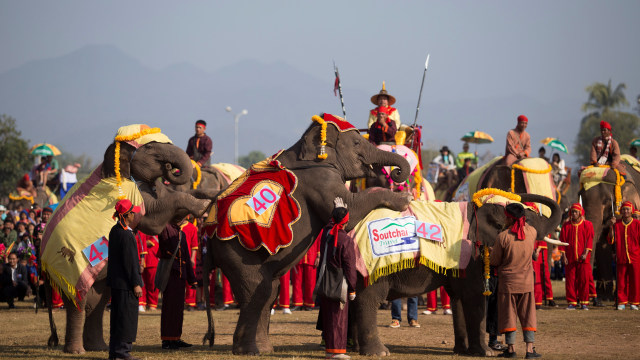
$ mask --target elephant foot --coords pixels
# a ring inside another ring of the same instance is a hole
[[[386,346],[380,343],[380,344],[368,346],[360,346],[359,352],[361,355],[372,356],[389,356],[390,352]]]
[[[468,350],[466,346],[462,345],[458,345],[456,344],[453,349],[454,354],[465,355],[469,354],[468,353]]]
[[[244,345],[238,344],[239,345],[234,344],[232,352],[236,355],[258,355],[265,354],[273,352],[273,347],[269,344],[267,344],[260,346],[256,343],[253,343]]]
[[[477,356],[490,357],[498,355],[496,354],[489,348],[482,345],[477,345],[479,346],[470,346],[466,354],[472,356]]]
[[[82,345],[70,344],[65,344],[63,351],[66,353],[77,354],[83,354],[86,352],[83,346]]]

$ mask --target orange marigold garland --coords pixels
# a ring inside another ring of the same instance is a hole
[[[479,207],[482,207],[483,203],[480,199],[481,198],[488,195],[495,195],[504,197],[510,200],[521,202],[521,196],[503,190],[492,188],[486,188],[475,192],[472,198],[473,202]]]
[[[11,200],[15,201],[24,200],[29,200],[31,203],[32,204],[34,203],[34,199],[33,196],[22,195],[20,196],[15,196],[11,194],[9,194],[10,201]]]
[[[143,136],[160,132],[162,130],[159,128],[147,128],[135,134],[127,135],[119,135],[114,138],[116,144],[114,154],[114,171],[115,171],[118,190],[118,199],[125,199],[126,197],[122,190],[122,180],[120,170],[120,143],[123,141],[131,141],[139,138]]]
[[[483,250],[484,272],[484,290],[483,295],[486,296],[490,296],[492,293],[489,288],[490,270],[489,248],[489,247],[485,245]]]
[[[193,184],[192,187],[193,189],[197,189],[197,186],[200,184],[201,180],[201,167],[193,160],[191,160],[193,167],[196,171],[197,175],[196,179]]]
[[[317,158],[325,160],[328,156],[326,152],[326,147],[327,129],[327,125],[326,121],[319,116],[315,114],[312,118],[312,120],[321,124],[320,139],[321,140],[320,145],[320,151],[317,157]]]

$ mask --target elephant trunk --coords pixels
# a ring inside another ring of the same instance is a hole
[[[407,180],[410,174],[410,167],[408,161],[402,156],[398,154],[382,150],[376,149],[369,158],[372,164],[383,166],[396,166],[391,171],[390,178],[396,183],[401,183]]]
[[[521,202],[527,202],[540,203],[550,208],[551,210],[551,214],[548,221],[545,222],[543,228],[543,234],[539,234],[540,239],[541,238],[554,231],[557,226],[561,223],[562,216],[562,212],[558,203],[554,200],[545,196],[538,195],[534,194],[526,194],[517,194],[521,196]]]
[[[149,184],[153,184],[157,178],[162,177],[169,182],[176,185],[180,185],[188,183],[191,179],[193,171],[193,166],[191,160],[183,150],[172,144],[152,142],[141,147],[132,155],[131,164],[131,173],[135,179]]]

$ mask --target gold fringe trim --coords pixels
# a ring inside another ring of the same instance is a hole
[[[404,259],[399,262],[388,265],[374,270],[374,272],[368,277],[368,284],[372,285],[380,278],[403,270],[417,267],[416,262],[416,258],[411,258],[409,259]],[[458,278],[461,273],[461,269],[451,269],[443,267],[428,259],[421,255],[417,263],[426,267],[439,274],[451,276]]]
[[[50,284],[61,296],[67,296],[74,304],[80,311],[79,306],[76,298],[77,294],[75,286],[69,283],[64,276],[63,276],[55,270],[47,266],[45,262],[42,262],[42,271],[47,273],[49,275],[47,277]],[[57,283],[53,281],[53,276],[67,287],[67,291],[63,290]]]

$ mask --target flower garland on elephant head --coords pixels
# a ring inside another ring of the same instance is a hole
[[[201,168],[198,164],[197,162],[192,159],[191,161],[194,169],[196,170],[197,175],[196,179],[192,185],[192,188],[196,190],[201,181]]]
[[[125,199],[126,197],[122,190],[122,180],[120,170],[120,144],[123,140],[124,142],[135,140],[143,136],[151,134],[160,133],[162,129],[158,128],[145,128],[137,133],[129,135],[117,135],[114,139],[116,143],[114,154],[114,169],[115,171],[118,190],[118,199]]]
[[[510,200],[520,202],[522,197],[513,193],[498,189],[492,188],[486,188],[476,192],[472,197],[473,201],[480,209],[484,204],[481,199],[482,197],[490,195],[501,196],[506,198]],[[483,260],[484,270],[483,274],[484,278],[484,290],[483,295],[488,296],[492,294],[489,287],[490,269],[489,248],[486,244],[483,249]]]
[[[25,200],[29,200],[32,205],[35,202],[33,196],[21,195],[17,196],[10,194],[9,195],[9,199],[15,201]]]
[[[327,158],[329,156],[326,152],[326,148],[327,128],[327,122],[321,117],[317,115],[313,115],[312,118],[313,121],[317,122],[321,125],[320,138],[321,142],[320,143],[320,151],[317,157],[318,158],[323,160]]]

